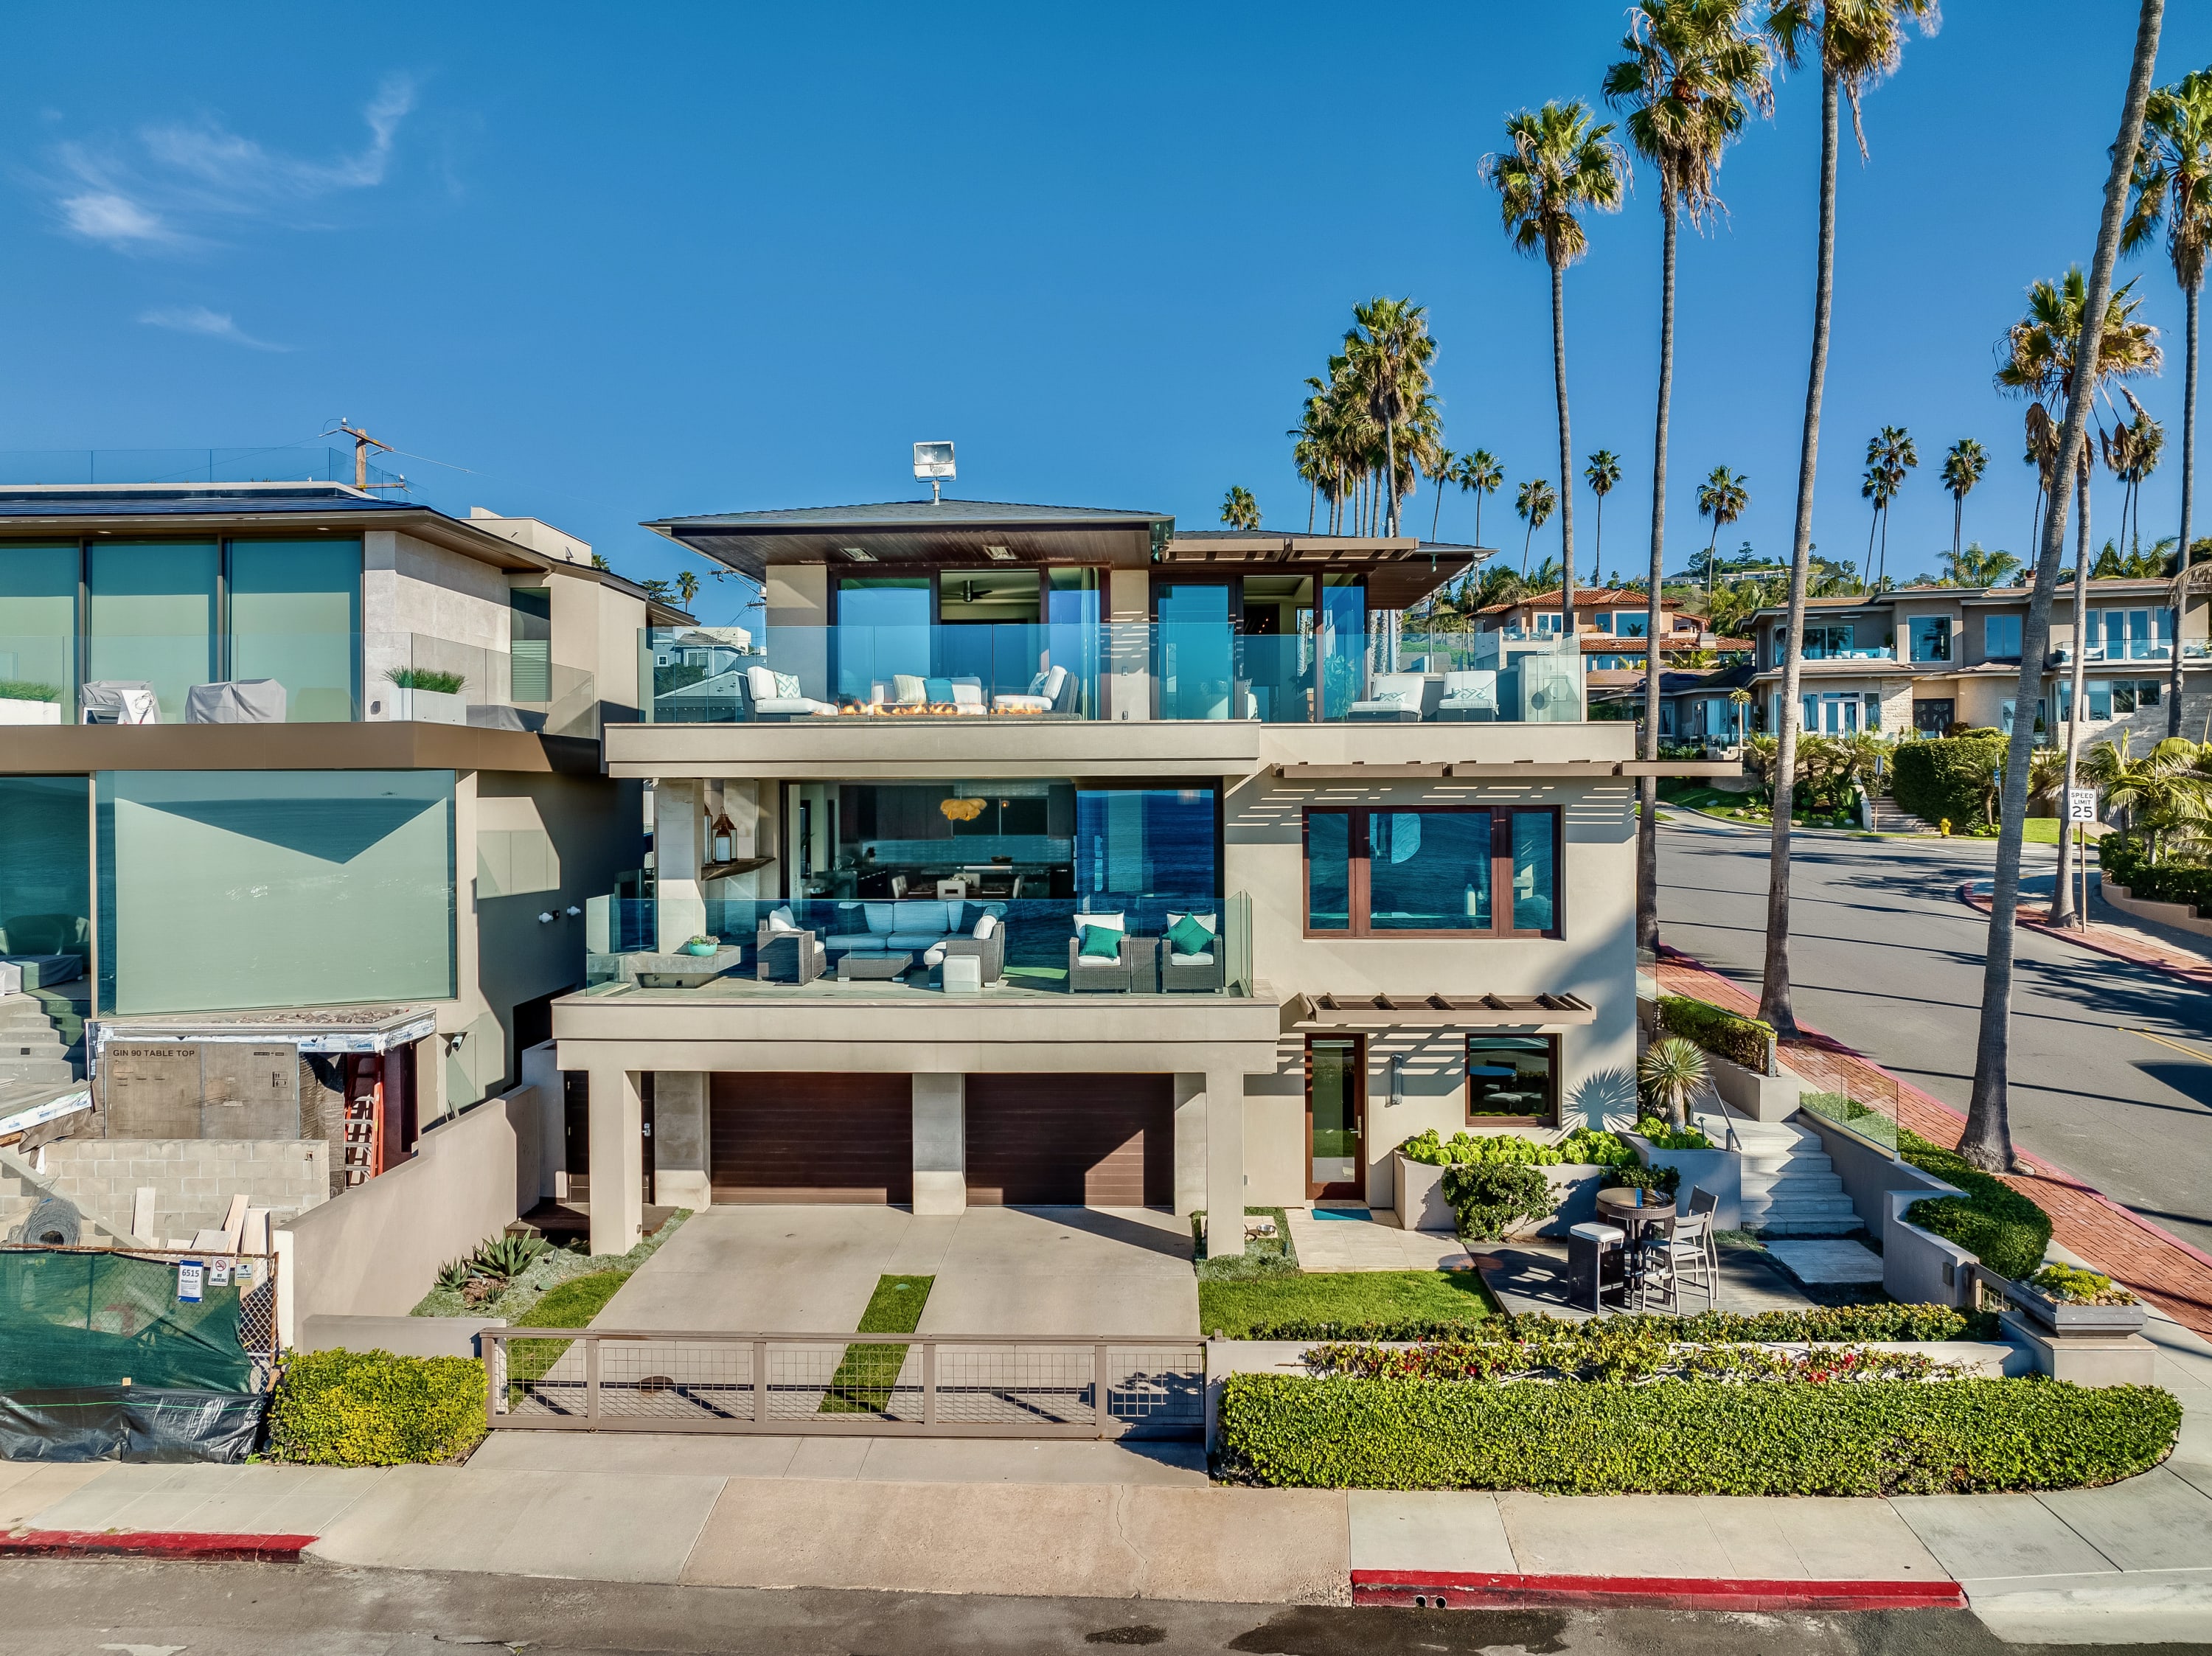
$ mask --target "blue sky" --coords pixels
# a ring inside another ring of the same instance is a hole
[[[1282,435],[1359,298],[1408,293],[1431,308],[1448,443],[1498,452],[1513,482],[1555,467],[1546,276],[1507,248],[1476,167],[1515,107],[1595,92],[1624,25],[1615,5],[1404,5],[1373,31],[1339,6],[1268,5],[690,7],[108,8],[25,5],[12,11],[0,312],[12,320],[0,449],[289,444],[346,414],[418,457],[393,460],[435,505],[535,513],[588,538],[626,573],[672,575],[679,556],[637,523],[665,513],[910,498],[913,440],[956,439],[964,497],[1157,508],[1205,527],[1232,482],[1255,490],[1270,527],[1304,528],[1307,505]],[[1946,444],[1973,434],[1993,452],[1966,525],[1986,545],[2027,551],[2033,479],[2019,458],[2021,407],[1990,389],[1994,346],[2030,281],[2087,258],[2136,15],[2124,0],[1954,0],[1936,38],[1911,41],[1901,74],[1866,101],[1871,162],[1842,166],[1837,312],[1815,526],[1824,553],[1861,558],[1869,522],[1857,488],[1865,441],[1883,423],[1910,427],[1923,459],[1893,514],[1891,569],[1934,568],[1951,507],[1933,475]],[[1732,537],[1786,555],[1808,339],[1818,85],[1797,77],[1726,163],[1727,223],[1684,244],[1668,542],[1673,568],[1705,544],[1694,483],[1717,462],[1749,475],[1753,507]],[[1611,446],[1626,472],[1607,512],[1605,567],[1632,570],[1647,558],[1659,229],[1649,176],[1568,279],[1575,451]],[[2138,391],[2173,437],[2144,499],[2146,530],[2171,534],[2179,511],[2180,303],[2166,265],[2148,258],[2129,263],[2175,367]],[[2212,62],[2212,7],[2169,6],[2160,78]],[[1484,509],[1484,539],[1520,553],[1508,487]],[[1443,503],[1443,537],[1474,537],[1470,498]],[[2118,488],[2104,483],[2094,504],[2100,532],[2118,524]],[[1585,573],[1593,525],[1586,494],[1576,525]]]

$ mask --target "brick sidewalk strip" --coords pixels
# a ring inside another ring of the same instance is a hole
[[[2017,923],[2041,934],[2098,953],[2158,970],[2212,988],[2212,961],[2132,930],[2094,924],[2081,929],[2052,927],[2033,909],[2024,907],[2018,911]],[[1958,895],[1961,902],[1986,916],[1992,905],[1983,882],[1962,883]]]
[[[1515,1607],[1639,1607],[1747,1612],[1966,1608],[1967,1597],[1958,1582],[1948,1580],[1757,1580],[1733,1578],[1629,1577],[1356,1569],[1350,1574],[1354,1605],[1474,1610]]]
[[[2186,1328],[2212,1339],[2212,1257],[2114,1202],[2073,1176],[2027,1152],[2015,1150],[2027,1172],[2001,1176],[2050,1214],[2057,1240],[2140,1292]],[[1894,1089],[1899,1124],[1934,1143],[1956,1149],[1965,1128],[1965,1116],[1850,1047],[1804,1025],[1802,1037],[1781,1043],[1790,1069],[1833,1090],[1879,1097]],[[1663,988],[1755,1017],[1757,998],[1686,955],[1663,948],[1655,973]]]
[[[298,1562],[302,1550],[318,1538],[313,1535],[160,1532],[97,1532],[50,1530],[0,1534],[0,1556],[131,1556],[190,1562]]]

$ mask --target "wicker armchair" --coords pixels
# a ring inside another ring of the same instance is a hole
[[[924,964],[933,968],[940,967],[945,958],[957,955],[973,956],[980,961],[980,980],[986,985],[1000,980],[1003,975],[1006,931],[1003,922],[994,928],[989,937],[979,939],[971,936],[953,936],[931,946],[923,955]]]
[[[1159,985],[1163,992],[1215,992],[1223,989],[1225,980],[1222,941],[1217,934],[1211,948],[1197,957],[1176,955],[1168,938],[1162,937],[1157,940]]]
[[[1120,941],[1118,959],[1113,962],[1080,958],[1080,939],[1068,939],[1068,986],[1070,992],[1130,992],[1139,987],[1140,973],[1146,980],[1140,986],[1148,990],[1154,939],[1124,937]]]
[[[822,975],[827,965],[827,950],[812,931],[773,931],[764,920],[757,930],[757,981],[808,984]]]

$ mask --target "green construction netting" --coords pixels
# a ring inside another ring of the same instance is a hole
[[[245,1392],[251,1385],[251,1363],[240,1338],[240,1298],[236,1286],[206,1287],[196,1305],[178,1301],[179,1270],[174,1263],[106,1252],[0,1251],[0,1391],[121,1385]]]

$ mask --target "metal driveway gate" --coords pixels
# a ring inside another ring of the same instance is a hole
[[[817,1334],[485,1328],[489,1422],[491,1428],[1023,1438],[1200,1437],[1204,1430],[1205,1352],[1200,1340],[898,1334]]]

